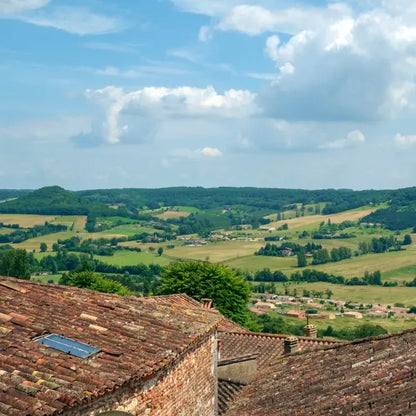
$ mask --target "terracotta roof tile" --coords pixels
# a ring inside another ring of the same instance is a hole
[[[257,364],[259,371],[272,361],[284,354],[284,341],[289,335],[282,335],[248,332],[244,333],[230,332],[219,332],[218,338],[221,342],[220,350],[221,360],[225,360],[241,356],[253,354],[257,354]],[[298,347],[300,351],[312,350],[340,344],[340,342],[336,342],[324,339],[314,338],[298,337]]]
[[[201,303],[189,296],[185,294],[175,294],[171,295],[165,295],[149,297],[144,297],[140,298],[141,300],[154,303],[164,304],[192,308],[202,308],[206,310]],[[211,308],[209,310],[215,313],[220,314],[221,320],[218,329],[219,331],[236,332],[248,332],[245,328],[222,315],[220,313],[217,309]]]
[[[53,415],[64,409],[106,393],[128,382],[150,376],[179,357],[190,346],[214,329],[221,319],[217,314],[205,309],[185,306],[178,308],[157,300],[150,302],[133,297],[124,297],[85,290],[0,277],[0,396],[0,415]],[[97,347],[102,351],[89,358],[82,359],[59,351],[33,341],[34,336],[54,333]]]
[[[371,338],[321,350],[281,357],[263,369],[254,383],[246,387],[238,396],[236,403],[230,406],[227,416],[287,416],[310,415],[322,416],[337,415],[365,416],[394,415],[416,415],[416,378],[414,372],[416,365],[416,329],[399,334]]]

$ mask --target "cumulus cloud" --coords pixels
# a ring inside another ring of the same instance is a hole
[[[375,0],[364,2],[348,0],[343,3],[330,2],[320,6],[309,6],[297,0],[280,3],[267,0],[255,0],[248,2],[229,0],[219,1],[197,0],[171,0],[179,7],[187,12],[203,14],[211,17],[210,30],[233,31],[252,36],[268,34],[264,50],[276,66],[276,76],[271,79],[272,87],[268,86],[259,94],[258,103],[269,117],[283,118],[296,121],[379,121],[394,118],[403,110],[416,108],[416,92],[414,76],[416,68],[416,3],[412,0]],[[208,30],[205,24],[204,31]]]
[[[199,150],[199,153],[204,156],[209,157],[217,157],[222,156],[222,152],[217,148],[207,147],[202,148],[204,149]]]
[[[104,15],[93,12],[86,8],[82,7],[62,6],[58,7],[49,7],[45,9],[32,11],[13,15],[13,18],[32,24],[40,26],[49,27],[80,35],[97,34],[103,34],[117,32],[123,28],[122,22],[117,18]]]
[[[403,135],[399,133],[397,135],[396,133],[395,140],[396,144],[400,147],[409,147],[415,144],[416,144],[416,135]]]
[[[212,87],[203,88],[185,87],[172,88],[156,87],[147,87],[136,91],[126,92],[121,88],[109,86],[103,89],[93,90],[87,90],[86,94],[88,98],[99,105],[105,113],[105,121],[102,125],[101,133],[107,143],[117,143],[133,132],[141,137],[146,136],[153,127],[167,120],[190,119],[196,119],[200,118],[216,120],[227,119],[241,119],[258,113],[259,109],[254,102],[255,95],[249,91],[241,90],[227,90],[221,95]]]
[[[345,138],[327,142],[319,146],[322,149],[342,149],[350,147],[354,147],[364,143],[366,139],[363,133],[359,130],[355,130],[350,132],[349,132]]]
[[[0,15],[4,15],[16,13],[31,10],[37,9],[43,7],[48,4],[51,0],[0,0]]]

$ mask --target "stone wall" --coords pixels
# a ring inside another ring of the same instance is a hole
[[[130,388],[124,387],[115,392],[72,411],[64,414],[70,416],[98,416],[101,412],[115,410],[128,412],[135,416],[153,415],[158,416],[215,416],[217,412],[217,405],[216,401],[217,391],[216,371],[217,361],[216,334],[212,333],[191,350],[178,362],[168,370],[145,382]]]

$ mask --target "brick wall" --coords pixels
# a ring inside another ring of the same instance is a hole
[[[143,383],[132,388],[123,388],[112,394],[106,395],[102,399],[94,401],[88,405],[64,414],[72,416],[96,416],[105,411],[115,410],[128,412],[135,416],[151,415],[160,416],[215,416],[217,412],[216,398],[217,394],[216,369],[217,362],[216,339],[216,334],[210,334],[170,369]]]

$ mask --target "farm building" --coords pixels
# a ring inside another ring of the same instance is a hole
[[[363,318],[363,314],[359,312],[353,311],[346,311],[348,312],[344,312],[343,315],[344,317],[349,318],[361,319]]]
[[[415,390],[414,380],[410,369],[415,359],[416,332],[355,343],[353,349],[346,343],[317,338],[315,325],[306,325],[303,337],[252,333],[227,319],[214,309],[209,298],[198,302],[185,295],[176,295],[145,298],[125,297],[75,288],[0,277],[0,416],[49,416],[53,415],[76,416],[98,416],[110,411],[126,412],[125,416],[154,415],[162,416],[269,415],[283,415],[308,414],[309,407],[315,398],[319,410],[323,404],[341,407],[348,404],[353,411],[342,414],[380,414],[375,412],[353,413],[363,400],[368,401],[367,394],[374,373],[380,374],[385,348],[391,358],[382,370],[392,375],[391,383],[401,380],[394,393],[406,401]],[[345,401],[332,399],[333,389],[329,377],[334,374],[334,385],[338,387],[340,370],[356,381],[359,375],[363,381],[348,384]],[[383,402],[377,389],[370,402],[376,410]],[[317,389],[313,383],[315,379],[329,387]],[[280,384],[272,395],[273,383]],[[368,367],[371,371],[369,381],[365,371]],[[274,411],[268,412],[272,402]],[[400,353],[403,361],[397,360]]]

